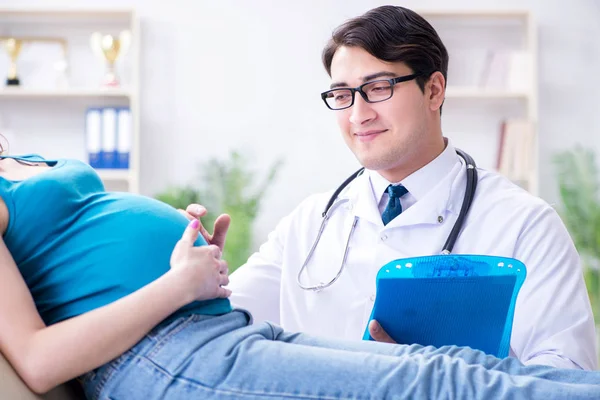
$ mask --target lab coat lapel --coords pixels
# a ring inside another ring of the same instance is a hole
[[[445,188],[435,189],[430,193],[418,201],[408,209],[403,211],[401,215],[389,222],[386,228],[391,228],[415,225],[420,225],[439,224],[438,218],[441,217],[445,218],[449,191]]]
[[[440,224],[445,219],[449,212],[457,214],[460,209],[460,204],[454,204],[458,201],[462,202],[462,195],[464,192],[465,178],[463,165],[461,162],[457,162],[452,170],[432,189],[422,198],[396,218],[389,223],[385,228],[390,228],[415,225],[423,225]]]
[[[368,174],[364,173],[355,179],[355,182],[350,187],[347,195],[352,205],[352,209],[351,212],[360,219],[370,222],[378,226],[383,227],[383,223],[373,193]]]

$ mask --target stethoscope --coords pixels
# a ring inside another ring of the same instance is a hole
[[[346,242],[342,261],[337,273],[333,279],[326,283],[322,282],[315,286],[306,286],[301,283],[301,274],[306,268],[318,244],[329,219],[335,210],[341,205],[350,200],[348,199],[342,199],[336,201],[340,193],[356,178],[364,172],[364,168],[360,168],[350,176],[338,187],[330,198],[322,214],[322,221],[316,238],[297,276],[297,283],[301,289],[317,292],[329,287],[335,283],[342,273],[345,265],[348,253],[350,240],[354,231],[359,218],[355,216],[349,233]],[[472,157],[463,151],[456,149],[456,153],[465,161],[466,165],[467,183],[462,205],[457,219],[442,249],[441,254],[450,254],[454,246],[472,202],[474,197],[478,179],[475,161]]]

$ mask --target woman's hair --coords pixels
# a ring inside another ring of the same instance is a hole
[[[322,61],[328,74],[331,75],[331,65],[334,54],[340,46],[355,47],[360,47],[376,58],[388,62],[403,62],[415,73],[424,74],[415,80],[423,92],[425,83],[433,72],[440,71],[446,80],[449,59],[448,52],[434,28],[422,17],[413,11],[399,6],[383,6],[371,10],[361,16],[349,20],[335,30],[332,36],[322,53]]]

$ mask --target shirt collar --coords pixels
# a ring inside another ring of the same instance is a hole
[[[402,184],[411,194],[417,201],[424,197],[430,190],[437,186],[439,182],[447,176],[457,163],[457,157],[456,150],[447,138],[447,144],[443,152],[437,157],[425,166],[411,174],[401,182],[390,182],[374,170],[368,170],[369,177],[376,205],[379,204],[387,188],[391,184]]]
[[[423,172],[424,179],[431,179],[429,194],[418,193],[424,196],[412,206],[402,213],[402,218],[396,218],[384,227],[389,228],[414,224],[439,224],[440,216],[444,216],[448,212],[458,215],[463,200],[465,183],[465,169],[460,157],[456,153],[455,149],[448,140],[446,149],[434,161],[423,168],[434,172],[443,165],[446,170],[438,173],[437,179],[432,178],[434,174],[427,171]],[[376,198],[373,194],[374,189],[370,177],[372,171],[365,171],[339,196],[351,200],[347,207],[353,215],[383,227],[381,216]],[[385,189],[384,187],[377,196],[380,200]],[[410,191],[414,184],[406,188]],[[453,163],[448,163],[447,159],[451,159]],[[428,168],[433,164],[435,168]],[[386,180],[385,185],[390,184]],[[421,187],[427,187],[424,183]]]

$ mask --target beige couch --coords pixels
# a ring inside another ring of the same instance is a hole
[[[82,392],[75,382],[61,386],[42,396],[37,395],[30,391],[1,353],[0,353],[0,399],[5,400],[86,400]]]

